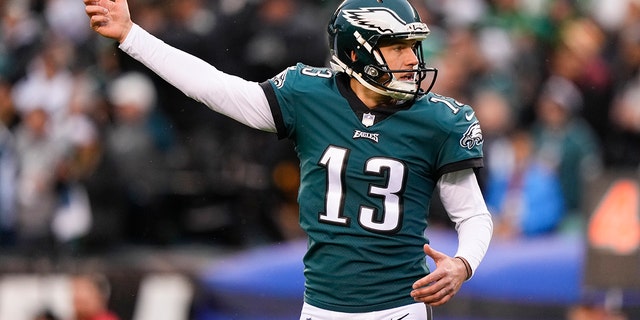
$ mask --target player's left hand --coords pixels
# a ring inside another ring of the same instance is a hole
[[[90,19],[90,27],[95,31],[103,36],[110,38],[122,43],[125,39],[134,24],[131,19],[127,0],[83,0],[85,7],[85,11]]]
[[[434,260],[436,267],[430,274],[420,279],[413,284],[413,288],[411,295],[415,301],[424,303],[433,306],[437,306],[447,303],[459,290],[467,277],[466,269],[463,262],[458,259],[450,257],[443,253],[433,249],[429,245],[425,244],[423,249],[426,254]]]

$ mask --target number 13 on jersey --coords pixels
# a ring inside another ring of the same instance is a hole
[[[388,234],[397,232],[402,227],[402,194],[404,190],[407,169],[404,163],[394,159],[383,157],[372,157],[363,163],[363,175],[386,177],[385,183],[380,185],[368,185],[368,196],[374,198],[382,200],[383,208],[382,213],[376,208],[360,204],[358,215],[358,222],[361,227],[372,232]],[[344,215],[344,206],[348,181],[346,181],[346,170],[349,159],[349,149],[334,146],[329,146],[324,152],[318,164],[326,170],[327,187],[325,201],[325,211],[320,213],[319,220],[324,223],[348,227],[351,223],[350,218]]]

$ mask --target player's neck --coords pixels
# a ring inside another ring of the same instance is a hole
[[[364,86],[355,79],[351,77],[350,82],[350,86],[353,91],[356,95],[363,103],[366,106],[370,109],[372,109],[383,106],[388,106],[394,104],[394,99],[384,95],[375,92]]]

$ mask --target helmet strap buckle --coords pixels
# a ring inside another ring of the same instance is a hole
[[[380,75],[377,69],[374,67],[370,65],[368,65],[364,67],[364,71],[368,76],[376,78]]]

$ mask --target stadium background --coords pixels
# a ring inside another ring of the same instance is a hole
[[[297,164],[289,143],[244,127],[214,113],[190,99],[117,50],[117,44],[96,36],[90,29],[80,0],[0,0],[0,113],[2,140],[0,187],[0,319],[22,320],[47,307],[64,316],[69,315],[67,276],[85,271],[107,274],[113,287],[109,306],[124,319],[293,319],[301,303],[300,256],[305,245],[296,218]],[[640,162],[640,104],[620,108],[620,100],[633,100],[640,62],[640,2],[633,0],[600,1],[488,0],[414,0],[434,34],[425,44],[430,61],[441,70],[435,90],[475,106],[488,96],[511,111],[490,110],[484,135],[489,139],[515,129],[527,129],[537,122],[536,103],[550,73],[570,70],[583,102],[570,115],[587,123],[596,138],[591,172],[620,173],[635,180]],[[610,176],[593,174],[570,200],[576,202],[558,228],[542,236],[495,240],[485,264],[451,304],[436,310],[439,319],[565,319],[578,305],[621,307],[630,319],[639,318],[637,289],[637,248],[633,252],[629,269],[596,268],[597,284],[611,290],[586,291],[584,275],[591,256],[584,240],[587,220],[595,204],[586,195]],[[168,43],[204,59],[220,69],[256,81],[264,81],[299,60],[312,65],[327,64],[326,23],[338,0],[129,0],[134,21]],[[52,159],[42,150],[10,158],[12,141],[20,141],[24,123],[43,110],[52,124],[61,124],[59,131],[48,133],[56,146],[64,139],[63,153]],[[450,254],[455,245],[446,216],[435,202],[431,238]],[[26,175],[27,164],[46,158],[48,189],[35,196],[19,186],[36,178]],[[142,125],[132,126],[127,112],[143,117]],[[569,48],[573,56],[561,61],[558,47]],[[16,180],[7,179],[6,170],[16,170]],[[72,219],[59,218],[66,212],[75,214]],[[75,211],[65,211],[71,203],[78,206]],[[581,157],[568,166],[580,166]],[[132,103],[134,111],[121,111]],[[12,205],[15,197],[23,206]]]

